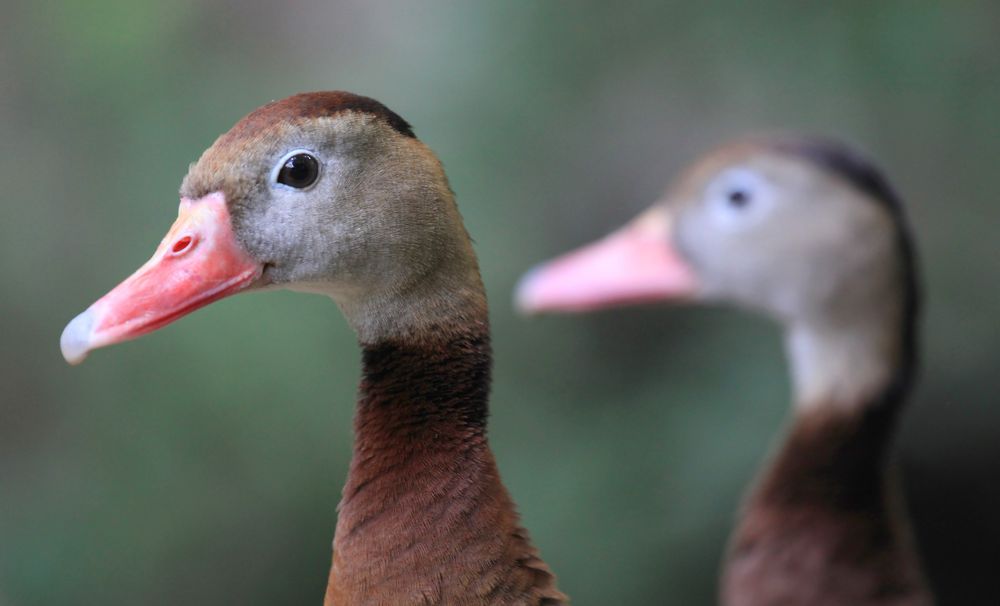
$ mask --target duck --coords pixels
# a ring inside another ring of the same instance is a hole
[[[362,356],[362,373],[355,412],[353,454],[339,507],[324,605],[560,605],[568,602],[519,519],[514,503],[502,481],[486,435],[492,364],[487,302],[474,251],[440,161],[415,135],[408,122],[376,100],[341,90],[296,94],[254,110],[217,139],[190,168],[181,185],[178,218],[147,263],[71,321],[61,336],[61,350],[68,363],[78,364],[93,350],[148,334],[212,302],[238,293],[283,288],[331,297],[356,333]]]
[[[926,606],[933,603],[905,511],[891,444],[917,372],[920,289],[915,245],[901,199],[880,170],[854,148],[833,139],[795,134],[748,136],[711,151],[682,173],[653,206],[608,236],[545,263],[526,273],[516,289],[515,302],[525,313],[580,312],[624,305],[661,302],[729,304],[768,316],[780,326],[791,376],[793,403],[785,432],[744,498],[722,565],[719,599],[724,606]]]

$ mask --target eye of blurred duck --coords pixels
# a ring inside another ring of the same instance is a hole
[[[296,189],[305,189],[315,183],[319,175],[319,162],[315,157],[307,153],[297,153],[284,160],[277,176],[277,182]]]
[[[749,192],[742,189],[734,189],[729,191],[727,196],[730,206],[737,208],[742,208],[748,206],[751,201],[751,196]]]
[[[757,223],[767,215],[774,202],[774,190],[767,178],[754,169],[742,165],[725,170],[715,177],[707,186],[706,194],[709,210],[717,225],[726,229],[742,229]]]

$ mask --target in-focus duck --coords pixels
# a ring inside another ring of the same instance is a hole
[[[239,292],[276,287],[326,294],[337,303],[358,337],[363,353],[363,371],[355,421],[354,453],[339,512],[326,604],[552,605],[565,603],[553,576],[531,542],[500,479],[486,436],[491,357],[486,299],[475,256],[440,163],[400,117],[373,99],[342,92],[300,94],[259,108],[218,139],[191,168],[182,184],[179,217],[148,263],[68,324],[60,342],[67,361],[79,364],[90,350],[149,333],[208,303]]]
[[[851,150],[831,141],[794,137],[750,139],[726,146],[697,162],[655,206],[628,225],[602,240],[543,265],[524,277],[517,294],[519,306],[529,312],[587,310],[621,304],[666,300],[724,301],[766,313],[782,324],[795,398],[790,428],[746,499],[726,558],[721,589],[722,603],[731,606],[794,605],[826,606],[923,605],[931,603],[890,468],[890,442],[913,380],[917,354],[918,281],[914,251],[901,202],[879,171]]]

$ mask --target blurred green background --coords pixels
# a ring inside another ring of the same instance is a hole
[[[0,604],[320,604],[326,579],[337,504],[348,461],[358,356],[352,335],[330,301],[295,293],[261,293],[228,299],[142,340],[97,353],[80,368],[67,367],[57,340],[65,323],[144,261],[175,217],[178,186],[189,162],[242,115],[269,100],[304,90],[344,89],[375,97],[405,117],[443,160],[479,253],[492,304],[496,357],[491,436],[504,477],[544,555],[577,604],[712,604],[717,566],[739,496],[780,428],[789,396],[778,333],[762,319],[727,310],[639,309],[525,321],[512,312],[510,293],[520,272],[541,259],[594,238],[646,207],[684,164],[723,140],[754,130],[789,129],[836,135],[876,156],[907,199],[922,250],[928,298],[923,379],[900,436],[900,456],[918,536],[942,604],[998,604],[997,565],[1000,561],[1000,328],[1000,213],[995,186],[1000,158],[1000,4],[993,2],[848,2],[822,7],[799,2],[519,2],[127,1],[3,2],[0,9],[0,278]]]

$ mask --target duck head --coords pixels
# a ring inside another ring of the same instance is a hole
[[[916,303],[914,260],[900,202],[877,170],[846,147],[830,141],[795,137],[777,137],[743,140],[710,153],[681,175],[663,198],[629,224],[601,240],[536,267],[521,279],[515,302],[523,312],[582,311],[626,304],[671,300],[724,302],[764,312],[786,327],[787,342],[794,357],[803,358],[801,383],[827,390],[830,381],[844,378],[830,367],[845,364],[852,354],[874,347],[875,354],[897,360],[901,349],[912,349],[912,324]],[[904,332],[903,345],[894,335]]]
[[[72,365],[81,362],[91,350],[147,334],[209,303],[238,292],[277,287],[327,294],[336,301],[363,340],[374,340],[392,330],[418,323],[435,305],[431,298],[480,289],[475,259],[439,160],[420,142],[404,120],[374,100],[344,92],[304,93],[258,108],[220,137],[191,167],[181,186],[179,216],[149,262],[68,324],[61,337],[62,354]],[[399,303],[405,295],[410,305]]]

